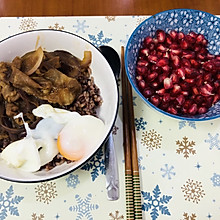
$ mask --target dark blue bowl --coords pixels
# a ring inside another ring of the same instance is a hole
[[[181,31],[186,34],[192,31],[203,34],[209,42],[208,47],[209,52],[216,55],[220,53],[220,19],[213,15],[203,11],[188,9],[174,9],[172,10],[164,11],[150,17],[144,21],[134,30],[129,39],[126,47],[125,56],[125,66],[128,78],[131,84],[134,89],[144,102],[156,110],[168,116],[178,119],[184,120],[201,121],[213,119],[220,117],[220,101],[210,108],[207,113],[188,117],[179,115],[174,115],[164,111],[160,109],[155,106],[144,97],[139,90],[135,79],[136,73],[135,71],[137,62],[139,49],[141,48],[144,38],[148,36],[154,37],[156,30],[160,29],[168,32],[171,30]]]

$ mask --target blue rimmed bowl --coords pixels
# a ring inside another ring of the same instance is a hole
[[[155,34],[158,29],[164,30],[166,33],[172,30],[180,31],[186,34],[192,31],[196,33],[203,34],[208,41],[208,47],[209,53],[216,55],[220,54],[220,18],[209,13],[197,10],[187,9],[174,9],[172,10],[164,11],[150,17],[144,21],[134,30],[129,39],[126,47],[125,56],[125,66],[128,78],[132,86],[137,93],[145,103],[154,109],[161,113],[174,118],[182,120],[202,121],[207,120],[218,118],[220,117],[220,100],[213,106],[204,114],[199,114],[192,116],[174,115],[162,110],[151,103],[148,99],[143,96],[138,87],[136,80],[136,64],[138,59],[139,51],[142,46],[144,39],[148,36],[155,37]]]

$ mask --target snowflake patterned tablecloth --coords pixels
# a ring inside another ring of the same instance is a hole
[[[133,99],[139,158],[139,164],[141,180],[143,219],[180,220],[220,220],[220,139],[219,134],[220,120],[201,122],[189,122],[172,119],[152,110],[141,101],[134,91]],[[78,219],[111,220],[126,219],[125,207],[124,162],[122,132],[122,115],[120,103],[119,112],[113,131],[116,146],[120,177],[120,199],[116,201],[108,201],[106,196],[104,154],[103,147],[98,151],[96,155],[81,168],[61,178],[51,181],[41,183],[29,184],[13,183],[0,179],[0,220],[8,219],[37,220],[55,220]],[[63,30],[75,33],[87,39],[97,46],[107,44],[113,47],[120,53],[121,44],[125,46],[129,36],[136,26],[148,16],[104,16],[102,17],[38,17],[0,18],[0,40],[17,33],[30,30],[47,28]]]

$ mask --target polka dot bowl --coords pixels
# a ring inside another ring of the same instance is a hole
[[[220,54],[220,18],[209,13],[197,10],[187,9],[175,9],[161,12],[148,18],[139,25],[133,32],[130,37],[126,46],[125,57],[125,66],[128,78],[133,88],[145,103],[154,109],[161,113],[174,118],[182,120],[201,121],[213,119],[220,117],[220,100],[214,105],[204,114],[197,114],[193,116],[174,115],[162,110],[151,103],[148,99],[143,96],[138,87],[136,80],[136,65],[138,58],[139,51],[142,46],[144,38],[148,36],[155,37],[155,34],[158,29],[164,30],[167,33],[172,30],[180,31],[186,34],[192,31],[198,33],[203,34],[208,41],[208,49],[209,53],[216,55]]]

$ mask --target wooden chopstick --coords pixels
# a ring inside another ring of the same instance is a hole
[[[132,93],[132,89],[130,84],[128,81],[125,70],[124,57],[124,48],[122,45],[121,49],[121,53],[122,75],[122,87],[123,119],[123,133],[124,143],[125,165],[125,177],[126,199],[126,211],[127,219],[142,219],[141,195],[140,186],[140,181],[138,161],[138,157],[136,140],[136,136],[134,122],[133,98]]]

